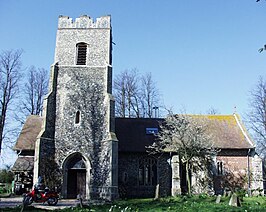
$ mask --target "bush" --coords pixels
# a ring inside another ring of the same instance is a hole
[[[0,186],[0,194],[4,194],[11,193],[12,188],[11,190],[11,184],[5,183],[1,183]]]
[[[13,179],[14,179],[14,175],[11,171],[6,168],[7,169],[4,169],[0,170],[0,183],[12,183]]]

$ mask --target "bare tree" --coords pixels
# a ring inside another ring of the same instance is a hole
[[[265,45],[257,51],[259,51],[259,53],[261,53],[266,50],[266,45]]]
[[[22,113],[27,116],[28,115],[40,115],[42,108],[44,95],[46,94],[48,85],[48,74],[47,70],[39,68],[38,69],[33,66],[30,66],[28,74],[27,81],[25,85],[25,97],[21,105]]]
[[[142,107],[144,112],[144,116],[148,116],[146,117],[151,118],[153,117],[153,109],[156,109],[159,105],[159,93],[158,89],[157,89],[154,81],[153,81],[151,73],[147,73],[141,77],[141,93]]]
[[[2,145],[4,138],[4,131],[8,113],[11,106],[18,93],[18,89],[19,81],[21,78],[21,65],[22,67],[21,60],[22,50],[9,50],[7,51],[3,51],[0,55],[0,108],[1,112],[0,117],[0,155],[1,153]]]
[[[250,111],[249,111],[247,119],[248,119],[249,125],[252,131],[256,141],[259,148],[262,153],[266,153],[266,80],[261,77],[260,77],[256,86],[255,89],[252,90],[250,94],[251,98],[250,105]]]
[[[140,103],[139,82],[139,75],[137,70],[135,69],[131,69],[133,70],[126,70],[116,77],[114,81],[114,95],[116,99],[116,115],[120,117],[140,117]]]
[[[139,105],[140,107],[139,98],[140,100],[139,91],[139,75],[137,70],[136,69],[132,69],[131,71],[126,72],[126,91],[127,107],[127,111],[128,117],[140,117],[140,110]]]
[[[154,144],[147,148],[147,151],[154,154],[156,153],[160,153],[169,151],[177,153],[181,159],[181,163],[185,166],[186,174],[186,178],[188,190],[188,194],[191,195],[191,185],[190,174],[191,170],[207,170],[206,166],[210,164],[212,160],[212,156],[216,155],[216,152],[211,141],[211,136],[206,132],[207,128],[206,122],[200,120],[187,115],[176,115],[170,114],[160,126],[160,130],[157,136],[159,141],[152,143]]]
[[[157,108],[159,103],[159,98],[158,91],[150,73],[140,76],[136,68],[131,70],[126,70],[120,74],[115,77],[114,84],[114,94],[116,101],[116,116],[121,117],[147,117],[151,118],[152,116],[153,109],[156,105]]]
[[[211,107],[208,111],[207,109],[207,114],[211,115],[215,115],[220,114],[219,110],[215,108]]]
[[[126,81],[126,76],[123,71],[120,75],[117,75],[114,81],[114,94],[116,102],[116,108],[115,106],[116,112],[115,110],[116,116],[121,117],[126,117]]]

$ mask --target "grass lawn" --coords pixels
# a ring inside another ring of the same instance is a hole
[[[248,211],[266,211],[266,197],[258,197],[244,198],[241,207],[233,207],[228,205],[229,200],[228,196],[227,198],[222,197],[220,203],[218,204],[215,203],[216,197],[209,197],[205,195],[200,195],[191,197],[182,196],[173,198],[161,198],[160,200],[146,199],[137,199],[121,200],[117,201],[112,204],[108,204],[88,207],[84,208],[72,208],[68,209],[60,210],[60,212],[74,211],[79,212],[87,211],[112,212],[110,211],[117,212],[136,211],[140,212],[144,211],[183,211],[194,212],[201,211],[205,212],[220,211],[224,212],[233,211],[239,211],[243,212]],[[46,211],[44,210],[38,210],[32,207],[28,207],[23,211]],[[20,208],[15,208],[13,209],[1,209],[4,211],[20,211]]]
[[[3,197],[8,197],[11,193],[11,183],[0,183],[0,198]]]

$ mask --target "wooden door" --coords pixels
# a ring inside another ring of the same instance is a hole
[[[68,177],[67,194],[67,198],[75,199],[79,193],[84,199],[86,196],[86,169],[69,169],[68,172]]]
[[[84,169],[79,169],[81,170],[77,170],[77,194],[83,195],[82,196],[84,199],[86,196],[86,170]]]
[[[67,198],[71,198],[72,199],[77,198],[77,175],[76,170],[72,169],[70,169],[68,170],[67,187]]]

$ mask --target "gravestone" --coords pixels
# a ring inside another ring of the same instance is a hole
[[[233,193],[229,201],[229,205],[232,206],[236,207],[241,206],[240,201],[238,197],[235,193]]]
[[[159,183],[158,185],[157,183],[155,192],[155,196],[154,200],[160,199],[159,198]]]
[[[219,204],[221,200],[221,195],[219,194],[216,199],[216,203]]]

